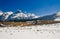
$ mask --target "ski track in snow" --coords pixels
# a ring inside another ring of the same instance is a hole
[[[0,27],[0,39],[60,39],[60,23],[56,23],[58,24],[50,24],[44,25],[46,24],[42,25],[31,26],[27,26],[21,27],[20,26],[14,27]]]

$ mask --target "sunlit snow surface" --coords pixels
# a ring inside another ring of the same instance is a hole
[[[60,39],[60,23],[56,23],[58,24],[50,24],[44,25],[46,24],[43,25],[39,25],[31,26],[19,27],[21,26],[13,27],[0,27],[0,39]]]

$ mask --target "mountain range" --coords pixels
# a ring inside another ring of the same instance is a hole
[[[40,20],[51,20],[56,21],[60,21],[60,12],[56,12],[56,13],[49,15],[43,16],[36,19]]]
[[[10,11],[8,12],[4,12],[0,11],[0,21],[24,21],[34,19],[40,17],[35,15],[36,14],[31,13],[27,13],[20,11],[22,10],[18,10],[15,12]]]
[[[20,10],[15,11],[17,12],[8,11],[10,12],[4,12],[0,11],[0,21],[22,21],[35,20],[49,20],[60,21],[60,12],[55,13],[50,15],[43,16],[41,17],[36,15],[32,13],[21,12],[23,11]]]

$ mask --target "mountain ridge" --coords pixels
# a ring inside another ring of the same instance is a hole
[[[50,15],[43,16],[37,19],[41,20],[47,20],[45,21],[49,20],[58,21],[60,21],[60,12],[55,13]]]
[[[26,20],[30,19],[28,20],[33,19],[40,17],[35,15],[36,14],[30,13],[26,13],[26,15],[24,11],[23,13],[21,10],[19,10],[15,12],[9,11],[11,12],[4,12],[0,11],[0,21],[17,21]]]
[[[23,12],[20,10],[19,10],[15,12],[10,11],[8,12],[4,12],[0,11],[0,21],[26,21],[39,20],[46,20],[44,21],[51,20],[56,21],[60,21],[60,12],[57,12],[53,14],[44,16],[41,17],[36,15],[32,13],[27,13]]]

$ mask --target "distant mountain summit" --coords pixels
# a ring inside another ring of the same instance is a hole
[[[60,21],[60,12],[57,12],[56,14],[56,18],[54,20],[56,21]]]
[[[16,21],[27,20],[30,19],[28,20],[33,19],[40,17],[35,15],[36,14],[31,13],[27,13],[23,12],[20,10],[19,10],[15,12],[9,11],[11,12],[4,12],[0,11],[0,21]]]
[[[43,16],[37,19],[42,20],[49,20],[60,21],[60,12],[55,13],[50,15]]]

